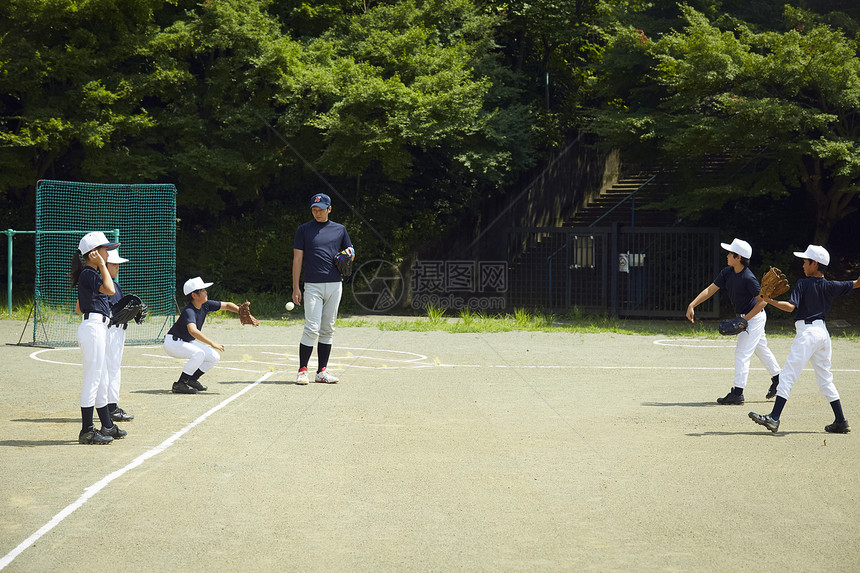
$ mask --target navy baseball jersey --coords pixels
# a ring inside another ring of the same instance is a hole
[[[89,266],[85,266],[78,278],[78,301],[81,312],[85,314],[92,313],[98,313],[107,317],[111,317],[108,295],[98,292],[103,283],[100,272]]]
[[[788,301],[795,306],[795,320],[824,320],[831,308],[834,297],[850,294],[853,289],[853,281],[831,281],[821,277],[807,277],[797,281]]]
[[[299,226],[296,232],[294,240],[294,249],[303,251],[303,264],[306,283],[322,283],[341,282],[341,276],[334,264],[334,256],[342,250],[353,246],[345,227],[341,224],[329,220],[323,223],[313,220]]]
[[[760,285],[754,274],[746,266],[740,273],[736,273],[731,266],[727,266],[718,273],[713,282],[716,286],[727,291],[733,306],[736,314],[745,314],[752,310],[757,302],[756,298],[760,292]]]
[[[218,301],[208,300],[198,310],[192,303],[183,308],[176,322],[167,333],[186,342],[191,342],[195,339],[189,332],[187,326],[192,323],[195,324],[198,330],[202,330],[207,313],[220,310],[222,302]]]
[[[120,284],[114,280],[114,285],[115,291],[114,295],[108,296],[108,303],[112,310],[114,305],[119,302],[119,301],[124,295]]]

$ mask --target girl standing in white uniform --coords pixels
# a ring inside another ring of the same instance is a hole
[[[90,232],[80,240],[78,249],[73,256],[71,264],[71,283],[78,291],[77,305],[83,316],[77,332],[77,338],[83,354],[83,383],[80,398],[82,429],[79,435],[79,444],[103,444],[112,442],[114,438],[123,438],[127,433],[114,425],[108,411],[107,379],[104,375],[106,351],[107,330],[110,316],[108,297],[115,292],[114,285],[106,266],[108,251],[118,248],[119,243],[110,243],[102,232]],[[102,426],[99,430],[93,426],[94,411],[98,413]]]

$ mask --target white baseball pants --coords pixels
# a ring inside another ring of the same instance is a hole
[[[105,375],[108,383],[107,388],[108,396],[107,403],[117,404],[119,401],[119,396],[121,381],[121,366],[126,336],[126,329],[114,326],[107,328],[105,368]]]
[[[734,387],[745,388],[748,378],[751,358],[754,353],[761,360],[771,377],[780,373],[779,364],[774,355],[767,345],[765,327],[767,318],[764,309],[748,321],[747,329],[738,335],[734,358],[735,360]]]
[[[219,352],[213,348],[198,341],[188,342],[180,339],[176,340],[173,336],[168,334],[164,340],[164,349],[167,354],[173,357],[182,359],[183,358],[188,359],[182,370],[186,374],[193,375],[198,369],[205,373],[219,362],[220,356]]]
[[[81,408],[92,407],[100,408],[106,406],[108,402],[108,382],[105,373],[107,330],[107,323],[103,314],[89,313],[87,318],[83,318],[81,323],[77,330],[77,337],[83,356],[83,383],[80,398],[80,404]]]
[[[832,349],[829,333],[823,320],[817,320],[810,324],[806,324],[803,320],[795,322],[796,334],[791,346],[789,354],[780,376],[777,395],[787,400],[790,396],[790,391],[807,362],[811,362],[821,394],[830,402],[841,399],[833,382],[833,376],[830,371],[831,367]]]
[[[342,283],[337,281],[332,283],[305,283],[303,296],[305,315],[305,324],[301,344],[312,347],[318,342],[331,345],[333,341],[334,327],[337,316],[338,309],[342,294]]]

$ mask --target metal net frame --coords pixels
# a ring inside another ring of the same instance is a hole
[[[71,263],[82,235],[92,231],[103,231],[109,239],[120,241],[119,254],[130,261],[120,265],[117,281],[125,294],[138,295],[149,307],[147,320],[143,324],[129,323],[126,337],[126,344],[149,344],[159,342],[175,320],[176,306],[176,187],[171,184],[107,184],[46,180],[40,180],[36,188],[36,226],[35,245],[36,267],[33,319],[33,346],[77,346],[77,328],[82,318],[74,312],[78,289],[71,287],[70,277]]]

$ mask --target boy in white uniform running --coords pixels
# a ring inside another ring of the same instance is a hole
[[[694,322],[694,309],[722,288],[727,292],[736,314],[748,321],[747,329],[737,336],[735,355],[735,365],[733,387],[725,397],[717,399],[717,403],[723,405],[741,405],[745,402],[743,392],[747,383],[751,358],[755,354],[760,359],[771,376],[771,385],[766,395],[767,400],[775,396],[780,373],[778,362],[768,346],[765,332],[766,316],[764,309],[766,303],[757,299],[760,292],[760,284],[749,268],[749,260],[752,254],[752,247],[745,241],[735,238],[731,244],[721,243],[721,247],[727,251],[727,265],[717,275],[712,283],[706,288],[689,304],[686,315],[690,321]]]
[[[776,398],[772,412],[766,415],[749,412],[749,418],[775,433],[779,427],[781,414],[793,386],[807,362],[811,362],[821,393],[828,399],[835,416],[834,423],[825,426],[825,431],[831,433],[850,433],[850,427],[843,413],[840,398],[830,373],[832,350],[830,336],[825,324],[825,319],[835,297],[850,294],[853,289],[860,288],[860,278],[853,281],[831,281],[824,278],[823,270],[830,261],[830,254],[821,246],[810,244],[804,252],[794,252],[795,256],[802,258],[805,277],[797,282],[788,301],[780,301],[769,298],[763,300],[785,312],[794,312],[796,332],[786,363],[780,375]]]

